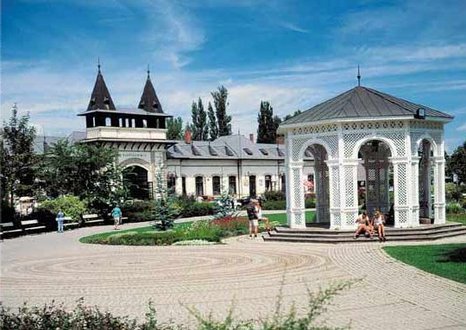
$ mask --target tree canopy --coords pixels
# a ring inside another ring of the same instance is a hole
[[[167,121],[167,139],[174,140],[179,140],[183,139],[183,121],[181,117],[177,117],[175,118],[169,118]]]
[[[211,102],[208,103],[208,108],[209,134],[209,140],[212,141],[218,138],[218,128],[217,121]]]
[[[2,198],[9,198],[8,202],[12,207],[14,196],[26,196],[32,194],[35,177],[37,158],[34,152],[33,143],[36,136],[36,130],[29,122],[30,119],[29,114],[18,117],[18,110],[16,104],[12,108],[11,116],[8,123],[4,122],[1,132],[1,142],[0,155]]]
[[[458,183],[466,183],[466,141],[464,141],[463,145],[457,147],[447,161],[447,165],[452,173],[456,175],[458,179]]]
[[[228,91],[223,85],[217,88],[219,90],[211,92],[212,97],[213,97],[217,120],[218,130],[218,136],[232,135],[231,126],[231,116],[227,115],[226,110],[228,105],[227,100],[228,95]]]
[[[278,127],[282,120],[277,116],[273,116],[273,109],[268,101],[261,101],[259,114],[258,115],[257,143],[276,143],[276,131]]]

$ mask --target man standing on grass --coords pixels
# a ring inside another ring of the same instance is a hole
[[[121,224],[122,212],[118,205],[116,205],[113,209],[111,213],[113,218],[114,218],[114,230],[117,230],[119,225]]]

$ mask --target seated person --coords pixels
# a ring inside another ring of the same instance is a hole
[[[374,218],[374,223],[376,230],[377,228],[378,236],[380,241],[386,241],[384,225],[385,221],[384,215],[379,211],[381,210],[377,210],[375,213]]]
[[[372,237],[373,228],[370,220],[365,211],[356,219],[356,224],[358,224],[358,227],[353,237],[354,239],[358,238],[361,233],[363,233],[371,237]]]

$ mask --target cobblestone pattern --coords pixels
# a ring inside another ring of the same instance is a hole
[[[144,317],[149,299],[153,300],[160,321],[173,320],[191,325],[195,322],[183,306],[193,306],[203,313],[213,312],[214,316],[224,317],[233,303],[236,316],[244,319],[271,316],[281,286],[285,310],[294,301],[299,312],[307,303],[306,287],[313,291],[336,282],[358,278],[362,280],[336,298],[325,317],[329,325],[344,325],[350,323],[354,329],[379,328],[430,329],[446,327],[466,328],[466,311],[464,306],[466,286],[428,274],[397,262],[385,255],[378,245],[371,244],[327,245],[265,242],[260,239],[250,240],[244,237],[229,239],[225,245],[206,246],[146,247],[108,246],[82,244],[78,242],[79,237],[110,229],[110,227],[91,227],[66,232],[62,234],[50,233],[17,238],[1,242],[1,286],[0,299],[7,306],[16,307],[27,301],[31,304],[41,304],[54,300],[73,307],[77,298],[84,297],[87,304],[99,306],[116,314]],[[444,241],[466,241],[465,236]]]

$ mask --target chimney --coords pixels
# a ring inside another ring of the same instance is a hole
[[[192,134],[190,130],[186,128],[184,136],[184,140],[186,144],[191,144],[192,140]]]
[[[281,145],[285,144],[284,143],[284,135],[277,135],[276,138],[276,144]]]
[[[254,136],[255,135],[251,133],[250,135],[249,133],[249,138],[252,143],[255,143]]]

